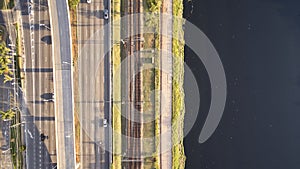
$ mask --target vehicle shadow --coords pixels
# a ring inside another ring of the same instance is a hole
[[[40,96],[42,99],[53,99],[54,95],[53,93],[45,93]]]
[[[41,41],[48,45],[51,45],[52,44],[52,40],[50,34],[49,36],[45,36],[41,38]]]

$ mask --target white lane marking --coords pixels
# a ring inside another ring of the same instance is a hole
[[[29,131],[31,130],[27,130],[27,132],[31,139],[33,139],[34,138],[31,132]],[[26,133],[26,130],[25,131]]]

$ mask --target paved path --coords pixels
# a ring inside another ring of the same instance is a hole
[[[161,111],[160,109],[161,115],[161,139],[160,143],[161,157],[160,155],[161,160],[160,164],[162,169],[171,169],[172,167],[172,109],[172,61],[173,63],[172,54],[172,39],[173,23],[171,18],[165,17],[161,17],[161,21],[160,25],[161,31],[161,71],[161,95],[160,93],[161,99]],[[172,0],[163,0],[162,11],[172,17]]]
[[[10,141],[10,130],[11,122],[9,121],[4,121],[0,118],[0,168],[3,168],[8,169],[13,168],[13,164],[11,156]],[[15,95],[14,88],[18,85],[13,85],[12,82],[8,82],[4,83],[4,75],[0,75],[0,110],[2,111],[6,111],[15,105],[13,104],[16,97],[13,97],[17,95]],[[16,17],[17,12],[13,12],[12,10],[6,10],[4,11],[0,11],[0,24],[6,25],[5,26],[7,35],[6,39],[3,40],[8,43],[15,44],[16,36],[15,26],[14,25],[17,21],[17,15]],[[14,69],[14,66],[10,68]]]
[[[10,143],[9,145],[10,140],[9,135],[10,131],[9,129],[10,123],[8,122],[6,122],[0,119],[0,168],[10,169],[13,168],[11,157],[10,148]],[[3,84],[3,76],[1,76],[0,79],[0,95],[1,93],[0,102],[0,110],[4,111],[10,108],[9,107],[10,94],[13,94],[13,88],[11,84],[9,83]]]

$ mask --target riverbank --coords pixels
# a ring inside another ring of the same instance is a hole
[[[183,85],[184,75],[184,32],[182,28],[183,22],[183,0],[173,0],[173,17],[177,17],[173,21],[173,38],[172,46],[173,62],[173,104],[172,125],[172,129],[173,155],[172,160],[173,158],[173,162],[172,169],[181,169],[185,168],[185,161],[186,159],[184,151],[183,138],[184,137],[183,133],[184,117],[185,114],[184,95]]]

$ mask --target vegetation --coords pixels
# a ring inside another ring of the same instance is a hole
[[[120,17],[121,17],[120,13],[121,7],[121,0],[112,0],[112,12],[111,10],[112,16],[112,41],[114,42],[111,55],[112,55],[112,60],[113,66],[112,64],[113,74],[113,100],[116,102],[113,102],[112,118],[113,138],[113,163],[111,164],[111,168],[114,169],[121,169],[122,167],[122,147],[121,128],[122,130],[121,121],[121,102],[120,104],[121,98],[121,71],[120,73],[121,67],[121,53],[120,38],[121,28],[120,30],[121,24]]]
[[[0,44],[0,75],[6,75],[5,78],[5,82],[11,80],[10,75],[13,75],[13,73],[9,68],[9,64],[11,64],[12,63],[11,58],[12,57],[8,54],[9,50],[6,46],[5,42],[2,41]]]
[[[77,13],[76,9],[80,1],[81,0],[68,0],[70,19],[71,27],[72,47],[72,63],[74,70],[74,72],[78,72],[78,63],[77,65],[78,58],[78,54],[77,35]],[[75,145],[76,159],[76,163],[80,163],[80,132],[81,128],[79,118],[79,104],[77,104],[78,96],[79,98],[78,89],[78,73],[73,73],[74,94],[75,105],[74,110],[74,115],[75,135]]]
[[[143,77],[151,77],[151,81],[152,85],[149,86],[152,91],[154,95],[154,104],[150,106],[152,106],[152,112],[151,112],[155,119],[152,123],[146,124],[145,128],[149,127],[153,128],[152,132],[155,139],[155,145],[153,145],[152,165],[148,164],[148,168],[160,168],[160,113],[161,115],[160,108],[160,69],[159,71],[160,63],[160,55],[158,54],[160,50],[160,36],[157,34],[160,30],[159,24],[160,12],[162,4],[162,0],[146,0],[144,4],[144,11],[146,12],[145,17],[145,25],[144,29],[148,29],[152,33],[148,33],[144,34],[145,43],[144,44],[144,50],[150,49],[154,49],[154,53],[149,55],[152,55],[154,59],[154,68],[145,72],[146,75]],[[145,93],[145,98],[147,98],[147,93]],[[151,73],[148,76],[147,73]],[[149,144],[150,148],[152,145]]]
[[[145,14],[145,23],[148,28],[151,28],[157,30],[159,29],[159,16],[162,3],[162,1],[160,0],[146,0],[145,5],[144,3],[144,8],[146,13]]]
[[[9,0],[8,7],[10,9],[11,9],[15,6],[14,1],[15,0]]]
[[[16,40],[16,45],[15,43],[16,48],[16,50],[15,48],[16,53],[14,60],[17,61],[13,64],[15,64],[16,72],[15,70],[15,75],[17,79],[18,83],[20,86],[21,87],[22,87],[21,78],[21,71],[20,67],[22,64],[22,60],[20,55],[21,51],[20,53],[21,48],[20,45],[21,45],[20,32],[19,27],[20,29],[18,22],[15,26],[15,28],[17,33]]]
[[[22,145],[21,143],[21,139],[20,112],[12,109],[10,109],[6,111],[0,111],[1,117],[1,119],[5,121],[9,120],[11,121],[10,132],[10,144],[12,160],[14,167],[14,169],[21,169],[23,165],[23,158],[22,153],[26,150],[26,146]],[[13,102],[15,101],[13,100],[12,100]]]
[[[78,4],[79,4],[80,0],[68,0],[68,3],[70,10],[75,10],[76,9]]]
[[[184,112],[185,114],[184,101],[183,83],[184,67],[184,39],[183,35],[184,33],[182,28],[183,22],[182,18],[183,12],[183,4],[182,0],[173,0],[173,16],[176,17],[173,21],[173,46],[172,44],[173,50],[172,52],[174,57],[173,60],[173,104],[172,125],[173,125],[172,129],[172,133],[173,151],[172,149],[173,157],[173,164],[172,169],[181,169],[185,168],[185,160],[186,158],[184,154],[183,137],[184,137],[183,132]]]
[[[14,169],[19,169],[23,168],[23,158],[22,154],[26,148],[21,142],[21,126],[18,124],[22,124],[20,122],[20,112],[18,111],[15,112],[15,116],[12,120],[12,125],[10,131],[11,131],[10,138],[10,142],[11,154],[14,167]],[[13,126],[15,127],[12,127]]]
[[[0,9],[11,9],[15,6],[14,1],[15,0],[1,0],[0,3]]]
[[[9,55],[9,53],[10,49],[6,47],[6,44],[4,38],[2,42],[0,42],[0,75],[4,75],[4,83],[8,82],[13,80],[13,76],[12,78],[13,73],[10,68],[9,66],[13,63],[16,70],[16,75],[20,83],[20,76],[19,59],[19,38],[18,25],[16,25],[16,30],[17,34],[16,41],[16,55],[14,55],[14,60],[16,60],[16,62],[12,63],[12,56]],[[3,31],[5,29],[2,29],[2,33]],[[3,35],[5,34],[4,32]]]
[[[10,147],[13,165],[14,169],[19,169],[23,168],[23,157],[22,152],[24,152],[26,148],[25,146],[21,144],[21,139],[20,112],[16,110],[12,109],[9,109],[5,111],[0,111],[1,119],[5,121],[11,121],[10,124]],[[4,75],[4,83],[13,80],[12,76],[14,72],[11,71],[10,68],[11,65],[14,64],[14,68],[16,68],[16,76],[18,76],[20,71],[19,70],[18,64],[19,48],[19,38],[18,25],[16,25],[17,32],[16,47],[16,54],[12,54],[15,58],[16,62],[12,63],[12,55],[11,57],[9,53],[10,51],[11,50],[6,47],[6,43],[5,43],[7,35],[7,34],[6,30],[4,26],[0,26],[1,33],[0,36],[1,36],[0,43],[0,75]],[[11,107],[15,107],[16,106],[16,102],[15,98],[11,93],[10,96],[10,100],[9,102]]]
[[[5,121],[10,120],[12,120],[15,116],[15,112],[11,109],[10,109],[6,111],[0,111],[1,117],[1,119]]]
[[[147,9],[147,12],[158,12],[159,14],[161,7],[162,1],[160,0],[146,0],[146,5],[147,5],[145,9]]]

